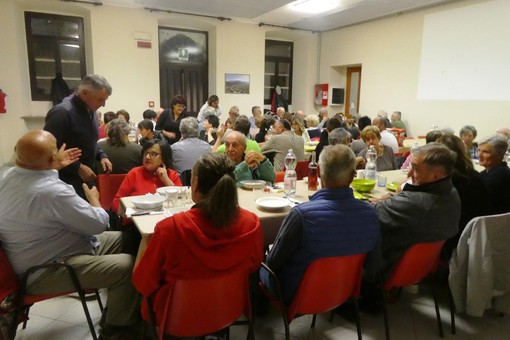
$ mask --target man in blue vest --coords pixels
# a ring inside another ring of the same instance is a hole
[[[356,173],[355,166],[355,155],[349,147],[344,145],[327,146],[321,154],[319,160],[322,189],[310,196],[310,201],[295,206],[289,213],[284,220],[272,248],[267,257],[266,262],[278,277],[285,303],[290,304],[307,267],[316,259],[327,257],[340,256],[369,252],[374,249],[379,238],[380,229],[374,208],[368,203],[355,199],[350,185]],[[261,279],[268,287],[272,288],[266,271],[261,269]]]

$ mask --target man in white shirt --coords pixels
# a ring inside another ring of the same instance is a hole
[[[389,147],[393,150],[394,154],[399,152],[399,148],[397,140],[395,136],[391,133],[386,130],[388,126],[389,121],[385,118],[379,117],[377,117],[373,119],[372,124],[373,125],[378,127],[380,131],[381,137],[381,144],[383,144]]]
[[[140,319],[140,298],[131,281],[131,275],[134,264],[134,256],[122,253],[123,243],[122,232],[104,232],[108,227],[109,217],[105,210],[101,208],[98,190],[93,186],[90,190],[86,184],[81,185],[88,201],[78,196],[73,187],[59,180],[57,170],[72,163],[78,159],[80,152],[75,148],[65,152],[65,143],[58,151],[56,138],[48,131],[37,130],[29,132],[20,138],[16,145],[16,166],[7,172],[0,182],[0,236],[3,248],[18,278],[31,266],[57,261],[64,261],[73,267],[83,288],[108,288],[106,322],[101,332],[103,339],[132,333],[132,328]],[[47,294],[71,291],[75,289],[64,270],[47,269],[30,276],[27,287],[28,294]]]

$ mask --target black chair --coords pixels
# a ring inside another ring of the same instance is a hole
[[[74,293],[78,293],[87,321],[93,340],[97,340],[97,336],[95,330],[86,302],[85,294],[94,293],[97,299],[101,311],[103,311],[103,306],[97,289],[83,289],[72,266],[63,262],[54,262],[30,267],[24,274],[21,282],[14,282],[18,279],[14,276],[14,272],[2,248],[0,246],[0,267],[3,272],[1,286],[8,281],[20,288],[13,293],[13,303],[12,320],[9,331],[10,336],[14,338],[20,317],[23,322],[23,329],[25,329],[27,324],[30,307],[35,303],[57,297]],[[64,267],[69,276],[69,278],[73,285],[73,289],[57,293],[33,295],[27,293],[27,282],[30,275],[42,269],[55,268]]]
[[[187,169],[189,170],[184,170],[182,173],[181,171],[180,178],[183,186],[190,186],[191,184],[191,169]]]

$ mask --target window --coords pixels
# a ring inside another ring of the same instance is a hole
[[[265,105],[271,104],[273,93],[278,84],[282,90],[282,95],[289,105],[292,104],[292,80],[293,58],[293,43],[284,41],[266,40],[265,45],[265,55],[264,100]]]
[[[77,87],[82,79],[86,74],[83,29],[83,19],[79,17],[64,16],[31,12],[25,12],[25,19],[32,101],[51,101],[51,81],[60,72],[71,90]]]

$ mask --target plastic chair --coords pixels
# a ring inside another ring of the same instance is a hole
[[[159,339],[163,338],[164,333],[179,337],[203,336],[228,327],[233,324],[249,324],[248,338],[254,339],[249,292],[249,273],[243,270],[234,272],[220,277],[183,280],[177,280],[169,290],[169,295],[160,297],[166,300],[163,315],[155,315],[153,306],[157,301],[148,300],[152,324],[157,328],[155,332],[159,331]],[[247,317],[247,321],[236,321],[243,313]]]
[[[292,320],[299,316],[309,314],[313,314],[311,328],[315,327],[316,314],[329,311],[339,306],[351,297],[353,297],[355,302],[358,339],[362,339],[361,330],[361,325],[357,300],[360,290],[362,268],[366,254],[358,254],[354,255],[331,257],[318,259],[311,263],[306,270],[290,306],[285,306],[277,277],[265,263],[262,263],[262,267],[269,272],[271,280],[275,283],[276,291],[276,295],[272,294],[260,281],[259,286],[277,307],[281,312],[282,318],[284,322],[286,340],[290,339],[289,325]]]
[[[386,129],[395,136],[397,140],[399,146],[403,146],[403,140],[405,139],[406,129],[390,128],[391,129]]]
[[[97,177],[97,185],[100,196],[100,200],[101,206],[106,210],[110,210],[112,202],[120,186],[126,175],[127,174],[99,174]]]
[[[27,324],[30,307],[35,303],[57,297],[67,295],[73,293],[78,293],[87,321],[93,339],[97,340],[95,329],[86,302],[85,293],[95,293],[101,311],[103,311],[103,307],[98,290],[83,290],[81,286],[74,270],[71,266],[63,262],[55,262],[31,267],[24,273],[21,284],[18,282],[11,265],[1,246],[0,248],[0,268],[2,268],[2,272],[0,284],[0,291],[6,293],[15,294],[13,301],[13,317],[9,332],[11,338],[14,338],[21,314],[22,312],[24,317],[23,322],[23,329],[25,329]],[[74,290],[50,294],[40,295],[31,295],[26,292],[27,280],[31,274],[41,269],[50,268],[56,268],[59,267],[65,267],[74,286]]]
[[[281,172],[276,172],[275,177],[275,183],[279,183],[284,181],[285,173],[285,171],[279,171]]]
[[[308,176],[308,166],[310,162],[309,160],[304,160],[306,161],[298,161],[296,165],[296,169],[295,169],[297,176],[297,180],[301,180],[305,177]]]
[[[416,244],[408,249],[399,261],[391,275],[382,285],[384,320],[385,324],[386,338],[388,340],[390,339],[389,325],[387,309],[384,297],[384,293],[395,287],[399,288],[402,287],[416,284],[430,274],[435,272],[439,263],[441,250],[445,241],[439,241],[437,242]],[[433,284],[433,295],[437,321],[440,337],[444,336],[435,288],[435,281]]]

